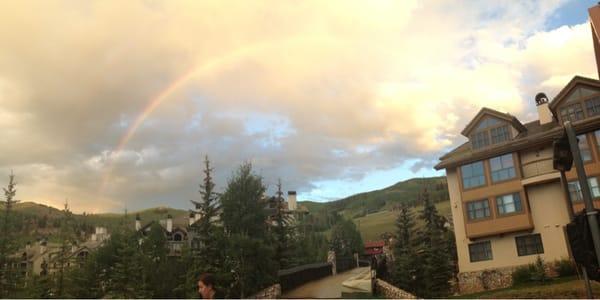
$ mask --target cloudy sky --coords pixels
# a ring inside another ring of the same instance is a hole
[[[482,106],[513,113],[524,122],[537,119],[533,96],[541,90],[552,96],[576,74],[596,78],[587,9],[596,1],[320,1],[101,1],[0,1],[0,176],[5,186],[11,168],[18,178],[18,199],[60,206],[67,198],[74,212],[94,212],[132,210],[162,205],[189,209],[189,199],[197,199],[204,154],[209,156],[215,168],[218,190],[222,190],[235,168],[249,160],[271,189],[280,177],[285,190],[297,190],[301,200],[329,201],[360,192],[381,188],[409,178],[445,174],[431,169],[439,156],[466,140],[459,133]]]

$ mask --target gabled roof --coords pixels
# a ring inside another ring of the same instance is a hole
[[[490,108],[484,107],[478,113],[467,125],[464,130],[460,133],[467,137],[485,116],[491,116],[508,122],[520,133],[526,130],[525,126],[515,117],[507,113],[503,113]]]
[[[574,76],[571,80],[554,98],[549,104],[549,107],[556,116],[556,109],[561,102],[569,96],[571,92],[578,86],[582,85],[598,89],[600,89],[600,81],[598,80],[580,76]]]

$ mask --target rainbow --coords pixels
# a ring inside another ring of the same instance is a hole
[[[194,66],[175,79],[155,96],[148,103],[136,118],[134,122],[129,126],[124,135],[120,138],[116,148],[107,155],[107,164],[105,169],[101,187],[101,191],[104,191],[110,180],[111,174],[114,167],[114,160],[112,157],[124,150],[126,146],[146,119],[166,100],[175,92],[195,77],[205,74],[209,74],[218,68],[241,59],[255,53],[276,47],[285,47],[301,42],[304,46],[307,41],[317,42],[317,45],[324,43],[340,43],[339,39],[333,39],[327,36],[308,36],[306,37],[294,37],[283,40],[261,42],[238,48],[235,50],[224,55]]]

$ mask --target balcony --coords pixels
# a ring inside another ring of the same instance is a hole
[[[522,184],[524,186],[533,184],[537,184],[555,180],[560,178],[560,173],[553,169],[553,162],[552,157],[546,157],[546,158],[535,160],[522,164],[523,177]]]

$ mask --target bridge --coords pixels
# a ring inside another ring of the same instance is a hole
[[[370,267],[359,267],[334,275],[327,276],[317,280],[310,281],[288,291],[283,292],[281,296],[283,298],[342,298],[342,292],[351,292],[353,288],[343,285],[344,281],[347,284],[353,284],[354,278],[370,278]]]

